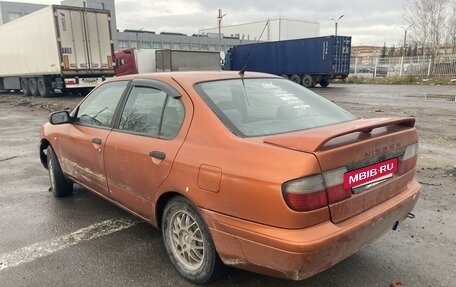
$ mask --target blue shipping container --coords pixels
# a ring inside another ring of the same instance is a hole
[[[269,73],[278,75],[297,76],[301,78],[309,74],[314,79],[314,85],[321,80],[328,80],[336,78],[345,78],[348,76],[350,67],[351,37],[343,36],[326,36],[324,37],[308,38],[282,41],[268,42],[240,45],[233,47],[229,53],[230,61],[228,69],[235,70],[241,70],[245,67],[245,71],[253,71]]]

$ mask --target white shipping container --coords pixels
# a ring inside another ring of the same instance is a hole
[[[134,50],[136,64],[138,71],[139,74],[156,72],[156,60],[155,49],[144,49],[140,50]]]

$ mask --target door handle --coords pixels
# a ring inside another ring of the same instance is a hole
[[[149,151],[149,156],[160,160],[164,160],[166,158],[166,154],[164,152],[158,151],[151,151],[150,153]]]
[[[100,145],[102,144],[102,140],[99,138],[92,138],[91,142],[95,144]]]

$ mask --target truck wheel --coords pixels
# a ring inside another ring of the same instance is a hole
[[[52,95],[51,87],[51,83],[49,83],[49,80],[43,77],[39,77],[37,83],[37,88],[40,96],[43,97],[48,97]]]
[[[38,96],[39,94],[38,90],[37,79],[35,78],[29,78],[29,86],[30,92],[32,96]]]
[[[311,88],[315,86],[313,79],[310,75],[304,75],[302,79],[302,85],[307,88]]]
[[[328,86],[329,85],[329,81],[324,79],[323,79],[319,81],[320,86],[324,88]]]
[[[165,247],[172,263],[179,274],[191,282],[199,284],[203,284],[213,280],[222,275],[225,267],[218,256],[209,230],[204,221],[199,214],[196,207],[188,200],[181,195],[170,200],[166,206],[163,212],[161,228]]]
[[[21,78],[20,81],[22,91],[25,96],[31,96],[31,94],[29,86],[29,80],[24,78]]]
[[[281,77],[288,80],[290,78],[285,74],[280,75]]]
[[[301,84],[301,77],[300,79],[299,75],[293,74],[290,78],[290,80],[298,84]]]
[[[52,193],[57,197],[62,197],[71,195],[73,191],[73,183],[67,180],[64,176],[56,155],[52,147],[49,145],[47,148],[47,167],[48,169]]]

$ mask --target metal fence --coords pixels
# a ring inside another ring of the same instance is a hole
[[[413,76],[425,77],[440,76],[446,76],[451,77],[456,76],[456,55],[448,56],[434,58],[430,57],[405,57],[383,58],[375,58],[368,61],[356,57],[351,59],[350,70],[350,74],[353,76],[368,77],[376,77]]]

